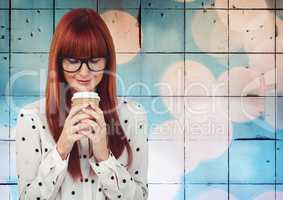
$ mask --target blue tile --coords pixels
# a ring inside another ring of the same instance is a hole
[[[84,7],[93,8],[95,9],[97,5],[97,0],[79,0],[81,1],[73,0],[56,0],[55,3],[56,8],[77,8]]]
[[[0,52],[9,52],[9,11],[7,10],[0,10]]]
[[[191,171],[186,173],[186,183],[203,183],[201,184],[208,183],[227,183],[228,185],[228,153],[227,151],[215,159],[203,161],[199,163],[199,164],[195,169]],[[188,159],[190,159],[190,155],[189,154]],[[190,148],[189,146],[186,148]]]
[[[160,1],[150,0],[141,0],[142,8],[153,9],[157,8],[160,9],[166,8],[175,9],[183,9],[184,7],[184,0],[177,0],[179,1],[173,0],[164,0]]]
[[[185,44],[186,52],[227,52],[228,50],[228,31],[227,26],[222,25],[223,22],[218,18],[218,11],[224,16],[228,16],[228,13],[226,10],[192,10],[186,12],[186,22],[185,31],[186,39]],[[227,25],[228,23],[228,17],[227,18]]]
[[[275,139],[275,98],[271,97],[264,97],[264,111],[261,113],[254,119],[249,120],[241,122],[236,122],[234,121],[232,122],[233,128],[233,139],[240,139],[238,138],[245,139],[249,138],[266,139]],[[253,112],[249,113],[249,110],[245,110],[245,106],[242,106],[243,112],[248,115],[247,116]],[[241,102],[244,99],[241,99],[237,97],[233,97],[233,100]],[[234,114],[230,111],[230,116]],[[232,111],[235,112],[239,112],[237,111]],[[246,98],[248,97],[244,97],[242,98]],[[233,106],[233,104],[230,105]],[[232,119],[233,120],[233,116]]]
[[[2,54],[1,52],[0,57],[0,95],[9,95],[9,90],[6,89],[9,88],[9,55],[4,53]]]
[[[0,152],[1,162],[2,164],[0,166],[0,182],[3,183],[9,183],[10,168],[9,153],[9,142],[5,141],[0,141]]]
[[[99,2],[99,9],[112,8],[110,9],[119,8],[124,8],[122,9],[129,8],[139,8],[139,0],[118,0],[120,1],[114,0],[104,0]]]
[[[44,95],[47,78],[48,65],[47,60],[47,54],[12,54],[11,61],[11,81],[10,90],[12,95]]]
[[[209,199],[215,199],[228,200],[228,185],[224,184],[186,184],[186,195],[185,199],[188,200]]]
[[[258,196],[266,192],[274,191],[275,189],[275,185],[251,185],[247,184],[247,185],[230,184],[230,193],[239,200],[246,200],[257,199]],[[276,200],[274,199],[267,199],[270,200]]]
[[[142,23],[143,39],[142,52],[184,52],[184,10],[166,10],[160,9],[162,10],[144,10],[142,13]]]
[[[55,25],[57,25],[59,21],[63,16],[65,14],[69,11],[71,10],[69,9],[61,9],[59,10],[55,10]]]
[[[277,127],[276,127],[277,129],[277,139],[281,139],[282,141],[283,137],[283,97],[277,97],[276,102],[277,104],[276,109],[277,121],[277,125],[276,123]]]
[[[0,135],[0,139],[9,139],[9,99],[4,96],[2,97],[0,97],[0,131],[1,129]]]
[[[230,148],[230,183],[275,183],[275,158],[274,145],[275,147],[274,141],[260,141],[232,141]]]
[[[169,66],[178,62],[181,62],[180,66],[177,66],[181,69],[175,75],[177,76],[175,81],[174,79],[168,84],[171,86],[176,84],[177,90],[170,92],[169,91],[173,89],[171,88],[168,89],[168,96],[176,95],[180,96],[184,94],[184,90],[183,86],[184,80],[184,66],[183,62],[184,56],[183,54],[143,54],[141,60],[141,71],[142,83],[144,84],[142,88],[142,96],[149,96],[154,95],[161,96],[165,94],[160,94],[160,89],[167,91],[167,85],[162,85],[167,83],[161,81],[166,70],[170,70]],[[174,88],[175,90],[175,85]]]
[[[49,9],[53,8],[53,0],[12,0],[11,3],[12,9],[17,8],[51,8]]]
[[[186,60],[191,61],[196,61],[202,64],[208,68],[214,76],[215,79],[219,78],[219,76],[227,70],[228,70],[228,56],[224,54],[186,54]]]
[[[122,96],[140,96],[141,94],[141,68],[143,60],[141,55],[137,55],[135,58],[126,63],[117,65],[116,76],[116,81],[117,95]]]
[[[174,139],[173,135],[177,133],[172,132],[170,138],[170,134],[167,138],[165,135],[164,137],[165,133],[162,135],[158,135],[156,134],[161,134],[163,133],[158,133],[156,132],[156,128],[164,122],[174,119],[174,116],[171,115],[163,100],[166,98],[168,99],[168,97],[140,97],[141,98],[133,97],[128,98],[130,99],[139,102],[147,113],[148,129],[149,140],[150,139],[161,139],[159,138],[166,139]],[[174,100],[175,105],[182,100],[181,99],[181,98],[176,97],[172,97],[172,99],[174,98],[175,102]],[[181,136],[184,133],[180,133]]]
[[[12,13],[12,34],[11,32],[12,38],[12,52],[48,52],[50,47],[51,40],[53,27],[53,19],[52,15],[53,11],[51,10],[13,10]]]
[[[17,122],[17,118],[21,109],[26,105],[40,99],[43,97],[35,96],[20,96],[22,97],[11,96],[10,99],[10,139],[16,139],[16,134],[15,130]],[[12,177],[13,180],[15,180],[15,177]]]
[[[277,140],[276,143],[276,183],[281,184],[283,184],[283,141],[281,140]]]

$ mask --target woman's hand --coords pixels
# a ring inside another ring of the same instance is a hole
[[[93,154],[96,160],[99,162],[107,159],[109,155],[109,151],[107,143],[107,133],[106,124],[104,118],[103,111],[98,107],[94,104],[90,104],[92,108],[86,108],[82,111],[89,115],[93,119],[85,119],[81,121],[85,123],[92,127],[92,131],[90,131],[82,133],[90,139],[92,148]]]
[[[88,104],[82,104],[84,105],[76,106],[72,107],[65,121],[63,129],[59,139],[57,142],[57,150],[63,160],[65,160],[72,149],[74,143],[84,137],[86,136],[80,133],[80,131],[90,129],[91,127],[87,124],[81,122],[81,120],[92,118],[89,115],[81,112],[80,111],[90,105]]]

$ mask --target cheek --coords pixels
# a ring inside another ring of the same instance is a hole
[[[68,73],[64,73],[64,77],[66,81],[69,85],[73,85],[72,84],[74,81],[73,77],[69,74]]]
[[[92,77],[94,77],[94,80],[96,83],[97,84],[102,80],[103,74],[104,73],[99,73],[101,74],[96,74]]]

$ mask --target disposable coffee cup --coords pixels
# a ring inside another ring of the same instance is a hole
[[[78,92],[74,93],[74,94],[72,98],[72,106],[77,106],[88,103],[94,103],[98,108],[99,104],[100,98],[98,94],[99,93],[93,92]]]
[[[77,106],[82,105],[88,103],[94,103],[98,108],[99,104],[100,98],[98,94],[95,92],[75,92],[73,96],[71,100],[72,100],[72,106]],[[90,143],[89,139],[85,138],[86,139],[81,139],[81,142],[86,143],[84,142],[88,142],[89,146],[89,153],[91,153],[90,144]],[[89,133],[93,130],[89,129],[87,130],[81,130],[81,132]]]

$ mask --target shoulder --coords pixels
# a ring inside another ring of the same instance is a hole
[[[117,110],[120,117],[131,119],[133,119],[145,117],[146,113],[146,112],[143,106],[139,103],[137,101],[125,98],[119,97],[118,100]]]
[[[44,116],[45,114],[45,98],[41,98],[41,99],[35,101],[31,103],[27,104],[20,108],[19,107],[19,111],[18,114],[21,115],[33,115],[33,116],[35,115],[39,117]]]

